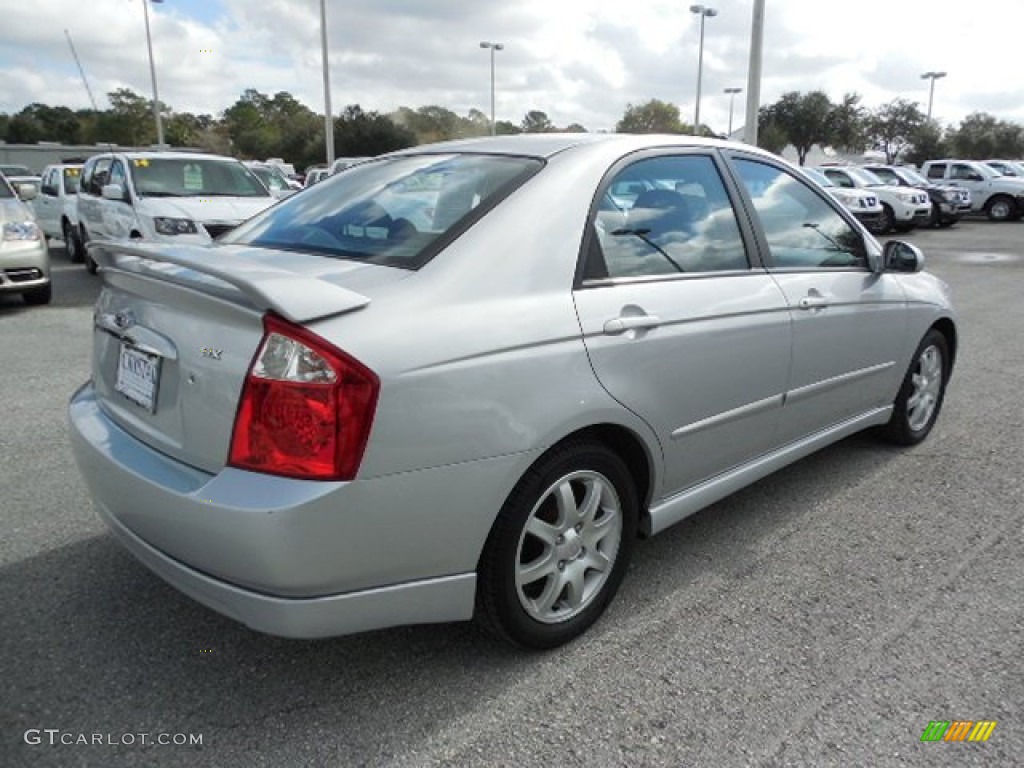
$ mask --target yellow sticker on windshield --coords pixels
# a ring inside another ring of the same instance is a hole
[[[68,168],[70,169],[65,169],[65,173],[69,176],[76,176],[80,175],[80,170],[76,168]]]
[[[137,167],[149,167],[149,160],[145,158],[135,159],[133,164]]]

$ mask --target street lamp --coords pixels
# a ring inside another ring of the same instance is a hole
[[[495,110],[495,52],[500,51],[504,49],[504,45],[500,43],[483,41],[479,44],[481,49],[490,49],[490,72],[491,132],[492,136],[496,134]]]
[[[717,10],[703,5],[691,5],[689,11],[700,16],[700,38],[698,62],[698,69],[694,128],[694,136],[699,135],[700,131],[700,108],[702,76],[702,67],[704,36],[705,19],[716,16],[718,12]]]
[[[153,110],[157,134],[157,142],[158,146],[162,147],[164,143],[164,138],[162,122],[160,112],[159,100],[157,82],[151,38],[148,8],[149,2],[158,3],[162,3],[164,0],[142,0],[144,11],[147,44],[153,92]]]
[[[334,163],[333,118],[331,102],[327,33],[326,0],[320,0],[322,59],[325,111],[325,137],[327,166],[329,170]]]
[[[930,81],[929,97],[927,115],[927,119],[931,121],[932,112],[935,80],[948,76],[946,72],[929,71],[921,75],[921,79],[929,79]]]
[[[742,93],[742,89],[738,87],[734,87],[730,88],[725,88],[723,92],[730,96],[729,109],[729,113],[728,132],[727,137],[731,139],[733,128],[733,117],[734,101],[736,94]]]

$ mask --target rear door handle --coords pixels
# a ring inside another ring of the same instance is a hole
[[[603,327],[603,332],[607,335],[618,335],[630,330],[640,330],[651,329],[659,326],[661,322],[660,318],[654,315],[633,315],[621,316],[607,321]]]
[[[808,295],[799,300],[798,307],[802,310],[811,310],[824,308],[828,306],[828,300],[819,295]]]

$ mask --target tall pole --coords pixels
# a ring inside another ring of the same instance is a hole
[[[730,96],[729,109],[729,113],[728,132],[727,137],[731,140],[733,129],[734,99],[736,94],[741,93],[743,89],[736,87],[724,89],[724,92]]]
[[[690,12],[700,15],[700,36],[698,62],[698,69],[696,93],[695,115],[693,133],[696,137],[700,135],[700,111],[702,80],[702,70],[705,24],[705,19],[717,15],[717,10],[701,5],[691,5]]]
[[[930,79],[929,99],[928,103],[927,116],[928,121],[931,122],[933,103],[935,81],[946,76],[947,72],[941,72],[931,71],[922,74],[921,79]]]
[[[752,16],[750,57],[749,61],[745,125],[745,143],[756,146],[758,142],[758,129],[760,102],[760,94],[765,6],[764,0],[754,0]]]
[[[484,49],[489,49],[490,53],[490,108],[491,136],[496,135],[495,91],[495,52],[504,49],[504,44],[484,41],[480,43],[480,47]]]
[[[326,0],[320,0],[322,59],[324,90],[325,116],[325,137],[327,165],[329,169],[335,160],[334,151],[333,118],[331,100],[329,66],[327,26]]]
[[[161,148],[164,144],[164,138],[157,83],[150,29],[148,6],[150,0],[143,0],[146,34],[153,93],[153,111],[157,134],[157,143]],[[152,2],[158,3],[162,3],[164,0],[152,0]]]

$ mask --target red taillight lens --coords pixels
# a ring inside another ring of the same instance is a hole
[[[368,437],[379,392],[379,379],[372,371],[309,331],[268,314],[264,319],[264,337],[247,375],[235,421],[228,462],[231,466],[261,472],[306,479],[329,480],[351,480],[358,470]]]

